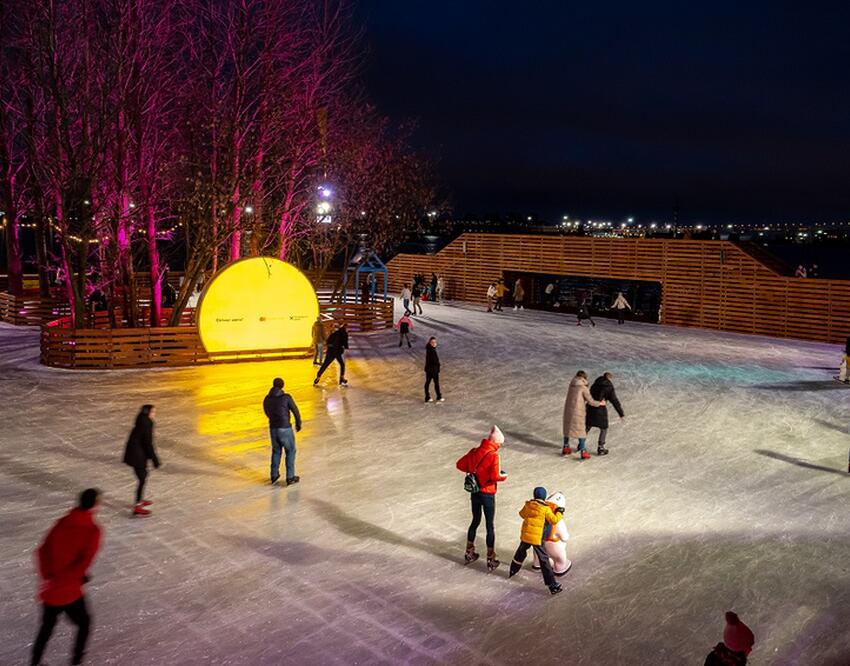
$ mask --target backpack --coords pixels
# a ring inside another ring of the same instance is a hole
[[[464,480],[464,491],[471,493],[477,493],[481,490],[479,481],[476,474],[478,469],[485,458],[489,457],[490,451],[480,459],[473,472],[467,473]]]

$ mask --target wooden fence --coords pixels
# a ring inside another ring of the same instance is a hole
[[[842,343],[850,333],[850,280],[803,279],[785,276],[732,242],[661,239],[546,236],[468,233],[460,236],[436,255],[397,254],[388,264],[391,289],[396,292],[417,273],[425,275],[427,281],[432,271],[444,277],[446,298],[484,303],[487,286],[508,272],[660,282],[662,286],[662,324]]]

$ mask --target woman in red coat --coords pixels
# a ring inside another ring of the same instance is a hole
[[[497,483],[508,479],[501,470],[498,452],[504,441],[504,436],[500,429],[494,424],[487,438],[457,461],[456,466],[460,471],[476,476],[480,490],[471,494],[472,520],[468,529],[465,562],[470,563],[478,559],[479,555],[475,550],[474,543],[477,529],[480,524],[483,511],[486,527],[487,565],[489,570],[495,569],[500,563],[494,551],[495,539],[494,519],[495,513],[495,497],[497,490]]]

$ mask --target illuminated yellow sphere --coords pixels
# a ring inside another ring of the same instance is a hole
[[[257,257],[236,261],[217,274],[206,287],[199,304],[196,319],[201,340],[207,353],[308,348],[312,342],[312,327],[319,314],[319,306],[314,288],[305,275],[294,266],[275,258]]]

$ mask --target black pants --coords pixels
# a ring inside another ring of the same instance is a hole
[[[604,448],[606,441],[608,428],[599,428],[598,448]],[[588,427],[587,430],[589,434],[591,427]]]
[[[439,382],[439,372],[434,373],[426,371],[426,379],[424,388],[425,392],[425,398],[426,400],[430,399],[430,385],[433,380],[433,382],[437,400],[442,398]]]
[[[328,349],[325,359],[320,368],[317,375],[317,379],[321,378],[321,377],[325,371],[334,360],[336,360],[340,367],[340,382],[345,378],[345,364],[342,351]]]
[[[504,298],[502,297],[497,297],[496,300],[495,309],[499,311],[503,310],[503,304]]]
[[[495,514],[495,494],[479,492],[470,494],[471,500],[472,520],[468,528],[467,539],[470,543],[474,542],[477,530],[481,521],[482,511],[484,515],[486,531],[486,545],[489,551],[494,548],[495,538],[494,518]]]
[[[623,324],[624,322],[624,318],[625,308],[617,308],[618,324]]]
[[[136,504],[140,503],[143,497],[143,492],[148,472],[145,467],[133,467],[138,481],[136,493]]]
[[[408,341],[407,342],[408,347],[412,346],[409,338],[409,334],[406,332],[399,334],[399,342],[398,346],[401,347],[404,340]]]
[[[86,606],[85,597],[81,597],[70,604],[62,606],[54,606],[43,604],[42,609],[42,622],[36,639],[33,648],[31,664],[36,665],[40,663],[46,646],[52,634],[59,616],[64,612],[77,627],[77,633],[73,653],[72,664],[81,664],[84,655],[86,644],[90,630],[91,619]]]
[[[517,564],[521,565],[526,558],[529,549],[533,549],[537,556],[540,564],[543,577],[545,583],[548,587],[552,587],[556,582],[555,578],[548,555],[542,545],[529,543],[521,541],[514,555],[513,560]]]

